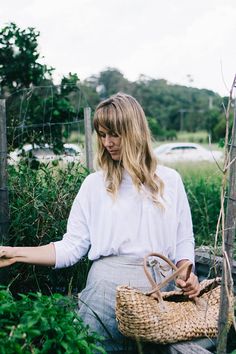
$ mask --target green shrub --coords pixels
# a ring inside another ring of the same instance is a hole
[[[84,179],[88,172],[84,167],[78,164],[69,164],[65,166],[40,165],[39,170],[33,170],[23,163],[17,166],[9,166],[9,180],[10,220],[9,236],[5,243],[14,246],[35,246],[47,244],[53,241],[60,240],[66,231],[66,225],[72,203]],[[12,292],[42,291],[44,293],[58,292],[67,293],[72,289],[77,292],[84,287],[87,274],[90,264],[86,258],[74,266],[66,269],[59,270],[55,270],[48,267],[32,266],[23,264],[16,264],[9,268],[7,274],[2,269],[1,273],[4,284],[8,284],[13,281],[11,288]]]
[[[64,297],[58,293],[51,296],[46,296],[39,293],[31,293],[28,295],[19,295],[19,299],[14,299],[9,291],[1,287],[0,290],[0,299],[1,303],[0,310],[0,354],[25,354],[32,353],[36,354],[41,353],[65,353],[69,354],[80,353],[84,353],[88,354],[96,352],[106,353],[99,344],[103,340],[95,333],[89,331],[89,327],[84,325],[81,319],[75,310],[75,304],[72,298]]]

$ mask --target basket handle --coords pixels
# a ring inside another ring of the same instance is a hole
[[[185,281],[186,280],[188,279],[192,270],[193,265],[191,261],[186,261],[183,265],[178,268],[176,266],[173,262],[163,255],[159,253],[148,253],[144,258],[144,262],[143,264],[145,273],[153,289],[145,294],[150,295],[155,295],[156,298],[161,301],[162,299],[161,293],[160,290],[162,288],[166,285],[172,280],[176,279],[181,272],[187,268],[186,277]],[[149,256],[158,257],[164,260],[165,262],[169,264],[174,271],[171,275],[164,280],[158,284],[154,281],[147,267],[147,260]]]

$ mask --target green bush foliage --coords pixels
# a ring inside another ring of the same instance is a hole
[[[88,172],[84,167],[78,164],[69,164],[62,166],[45,165],[41,164],[37,170],[30,169],[27,164],[23,162],[17,166],[9,166],[9,181],[10,221],[9,235],[8,240],[5,240],[5,244],[13,246],[35,246],[47,244],[53,241],[60,240],[66,231],[66,225],[72,203],[84,179]],[[81,260],[77,265],[61,270],[57,270],[47,267],[33,266],[21,264],[17,264],[10,267],[7,273],[2,270],[5,285],[13,281],[11,289],[14,292],[42,291],[44,293],[56,292],[68,293],[73,289],[78,292],[84,287],[87,273],[90,264],[86,258]]]
[[[0,312],[0,354],[14,354],[63,353],[71,354],[78,353],[84,353],[88,354],[96,352],[105,353],[99,343],[103,340],[95,333],[89,331],[89,327],[84,325],[81,319],[74,309],[76,306],[72,298],[63,296],[59,294],[54,294],[50,296],[43,295],[40,293],[31,293],[27,295],[19,295],[18,299],[14,299],[9,291],[1,287],[0,290],[0,299],[1,303]]]

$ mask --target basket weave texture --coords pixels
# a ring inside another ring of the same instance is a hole
[[[220,298],[220,278],[205,280],[200,283],[201,289],[200,295],[192,301],[180,290],[165,292],[161,292],[157,289],[159,293],[158,300],[155,295],[155,291],[151,291],[147,294],[128,286],[118,286],[116,294],[116,315],[119,331],[125,336],[143,341],[166,344],[202,337],[217,337],[218,318]],[[174,279],[172,274],[171,279]],[[152,287],[154,288],[153,282]]]

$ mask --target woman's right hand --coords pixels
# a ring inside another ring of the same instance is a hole
[[[5,267],[14,264],[16,262],[15,253],[14,247],[4,246],[0,246],[0,268],[3,267]]]

